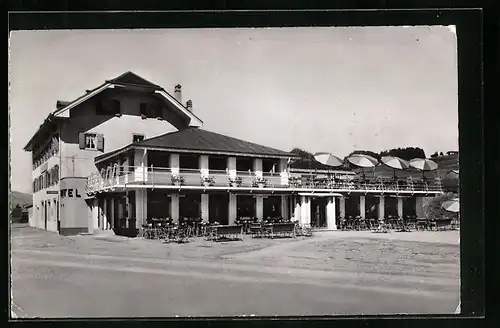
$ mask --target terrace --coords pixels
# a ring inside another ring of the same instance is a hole
[[[387,177],[363,178],[358,175],[335,175],[310,173],[304,174],[286,172],[274,173],[242,171],[190,169],[159,167],[130,166],[125,170],[116,164],[102,169],[100,173],[90,175],[87,179],[86,190],[88,198],[97,193],[112,191],[119,191],[129,189],[141,189],[145,188],[158,189],[214,191],[271,193],[336,193],[349,193],[353,192],[379,194],[405,194],[409,195],[418,194],[424,195],[441,194],[443,191],[440,178],[428,179],[419,179],[412,177],[407,177],[403,179],[385,178]]]

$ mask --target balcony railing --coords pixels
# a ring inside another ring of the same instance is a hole
[[[441,193],[443,189],[439,178],[432,180],[424,180],[408,178],[404,180],[396,180],[392,178],[360,179],[354,178],[344,179],[322,178],[311,176],[303,176],[296,174],[291,175],[278,173],[262,173],[258,175],[254,172],[249,171],[221,170],[209,170],[150,167],[128,167],[127,173],[116,166],[103,170],[98,174],[90,175],[87,179],[86,189],[89,194],[105,191],[119,187],[132,187],[140,185],[144,185],[152,187],[213,189],[222,188],[251,189],[257,188],[266,189],[282,189],[312,191],[320,190],[329,191],[359,191],[372,192]]]

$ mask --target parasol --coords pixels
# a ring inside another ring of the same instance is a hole
[[[385,156],[381,158],[381,162],[387,166],[393,169],[394,173],[394,179],[396,179],[396,169],[402,170],[407,169],[409,166],[409,162],[398,157],[392,156]]]
[[[339,167],[343,165],[343,160],[335,156],[330,153],[323,152],[319,152],[315,154],[314,155],[315,160],[319,162],[324,165],[331,167]],[[328,177],[331,178],[329,172],[328,173]]]
[[[460,206],[459,205],[459,199],[457,198],[456,198],[443,202],[442,207],[447,211],[455,213],[458,213],[459,211]]]
[[[371,156],[363,154],[354,154],[347,158],[347,159],[350,163],[363,169],[362,171],[363,175],[363,178],[365,178],[364,168],[367,168],[374,167],[378,164],[378,160]]]
[[[423,172],[423,176],[425,179],[425,171],[433,171],[437,169],[438,168],[438,164],[428,159],[417,158],[415,159],[410,160],[409,165],[412,167],[422,171]]]

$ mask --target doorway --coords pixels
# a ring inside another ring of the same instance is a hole
[[[229,205],[229,194],[226,193],[222,194],[209,194],[209,223],[218,222],[221,224],[226,225],[229,223],[228,217]]]
[[[316,197],[311,199],[311,227],[318,228],[326,227],[327,226],[326,217],[326,207],[328,199],[328,197]]]

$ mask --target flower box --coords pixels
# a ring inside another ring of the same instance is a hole
[[[237,187],[241,186],[242,182],[242,178],[240,177],[236,177],[234,178],[232,177],[227,178],[229,179],[229,185],[232,187]]]
[[[180,186],[184,184],[184,178],[181,176],[172,176],[171,179],[172,184],[178,186]]]
[[[206,187],[214,186],[214,178],[212,177],[202,177],[201,180],[201,184]]]
[[[255,187],[256,186],[260,188],[263,188],[267,186],[267,180],[261,177],[257,177],[253,182],[253,186]]]

